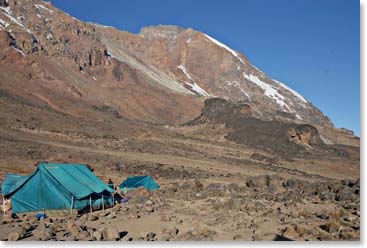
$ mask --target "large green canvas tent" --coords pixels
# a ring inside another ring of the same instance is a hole
[[[126,192],[132,189],[138,188],[139,187],[143,187],[149,191],[150,190],[154,190],[159,188],[160,187],[154,180],[154,179],[149,176],[128,176],[119,186],[119,188]]]
[[[12,213],[41,211],[46,210],[77,209],[82,209],[88,206],[96,207],[103,204],[108,205],[112,205],[111,194],[113,190],[97,178],[85,165],[79,164],[49,164],[45,163],[39,165],[35,171],[31,175],[23,176],[8,173],[5,177],[1,187],[1,191],[4,196],[11,199]]]

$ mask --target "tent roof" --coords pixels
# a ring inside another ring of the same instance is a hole
[[[77,164],[42,164],[38,166],[45,170],[50,174],[72,194],[77,199],[85,197],[93,193],[100,193],[106,190],[106,191],[113,192],[113,190],[105,184],[91,172],[85,165]]]
[[[40,164],[37,168],[31,175],[27,176],[20,176],[12,174],[11,176],[7,175],[3,182],[2,191],[6,196],[14,192],[19,188],[23,186],[29,179],[37,173],[48,174],[46,175],[51,176],[65,188],[69,192],[77,199],[83,198],[93,193],[101,193],[105,191],[113,192],[113,190],[97,178],[85,165],[79,164]],[[9,186],[12,182],[14,186]]]

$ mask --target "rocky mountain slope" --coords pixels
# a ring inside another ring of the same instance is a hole
[[[85,23],[70,16],[47,2],[35,0],[3,0],[0,6],[0,71],[2,75],[0,82],[0,89],[3,94],[19,97],[40,105],[46,105],[57,111],[74,115],[94,115],[95,109],[108,109],[125,118],[159,124],[175,124],[187,122],[199,115],[205,99],[214,97],[218,97],[236,102],[243,101],[257,110],[252,112],[254,117],[268,121],[276,120],[293,123],[306,123],[316,126],[327,143],[342,143],[358,145],[359,141],[355,139],[353,133],[334,128],[329,118],[302,96],[282,83],[269,77],[257,68],[243,55],[205,34],[190,28],[185,29],[174,26],[159,26],[142,28],[139,35],[92,23]]]
[[[359,142],[350,131],[343,129],[336,129],[328,118],[301,95],[280,82],[272,79],[251,64],[246,57],[207,35],[192,29],[184,29],[174,26],[144,27],[138,35],[95,24],[82,22],[70,16],[46,2],[34,0],[30,1],[3,0],[0,9],[0,71],[2,75],[0,82],[0,91],[3,96],[19,99],[40,106],[44,106],[67,115],[96,117],[98,111],[107,111],[118,117],[157,124],[177,124],[184,123],[200,115],[204,99],[217,97],[236,102],[244,102],[251,107],[251,116],[260,120],[313,125],[317,128],[323,141],[329,144],[338,143],[358,146]]]
[[[146,64],[151,65],[180,82],[188,89],[202,97],[218,97],[233,101],[247,101],[252,104],[261,106],[264,110],[268,109],[287,113],[289,119],[304,120],[315,125],[326,126],[332,126],[330,120],[326,117],[302,96],[282,83],[272,79],[251,64],[245,56],[231,49],[208,35],[191,29],[184,29],[174,26],[144,27],[138,35],[134,35],[124,32],[115,34],[110,30],[102,28],[101,32],[106,37],[105,41],[109,54],[118,59],[129,63],[128,56],[134,56]]]

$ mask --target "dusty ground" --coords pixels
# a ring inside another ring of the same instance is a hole
[[[120,182],[128,175],[152,175],[162,187],[150,197],[138,194],[133,196],[129,202],[105,211],[94,212],[98,220],[86,221],[89,217],[70,217],[49,223],[50,219],[45,219],[46,224],[24,217],[25,221],[2,219],[0,236],[2,240],[28,222],[33,227],[45,225],[47,230],[53,230],[49,238],[61,240],[80,239],[93,239],[93,232],[103,227],[116,227],[123,240],[136,240],[147,239],[164,240],[271,240],[281,236],[296,240],[337,240],[341,239],[354,240],[359,238],[359,186],[343,185],[339,179],[348,178],[352,179],[359,177],[359,167],[355,165],[345,167],[343,161],[334,162],[297,160],[293,162],[281,161],[272,164],[252,159],[254,151],[243,146],[225,142],[220,143],[179,137],[155,138],[135,138],[126,140],[92,139],[87,140],[40,131],[23,129],[2,132],[3,142],[2,153],[15,154],[1,161],[1,173],[14,172],[30,173],[34,168],[34,161],[41,160],[65,162],[82,161],[93,166],[96,175],[106,182],[110,176],[116,183]],[[42,238],[37,229],[27,232],[23,240],[33,240]],[[77,233],[68,233],[67,222],[72,222],[80,229]],[[12,143],[15,136],[20,137],[16,141],[16,146],[6,145]],[[86,230],[92,236],[83,237],[82,230]],[[153,201],[153,206],[145,206],[149,199]],[[337,197],[344,191],[342,200]],[[322,183],[332,186],[321,187]],[[54,230],[52,226],[61,226]]]
[[[359,226],[360,222],[359,179],[359,151],[357,147],[347,147],[348,156],[324,157],[320,156],[283,158],[266,149],[256,149],[229,141],[224,138],[228,131],[223,125],[210,123],[196,126],[162,126],[133,122],[105,113],[96,113],[95,118],[67,116],[48,109],[0,99],[2,116],[7,117],[0,120],[0,178],[8,172],[27,174],[32,172],[37,161],[77,163],[86,163],[92,166],[95,174],[105,182],[110,178],[118,184],[129,175],[151,175],[162,187],[150,196],[142,192],[134,194],[128,202],[106,210],[78,216],[54,217],[39,221],[28,215],[19,215],[19,220],[1,216],[0,239],[42,240],[91,240],[96,239],[121,240],[271,240],[285,238],[296,240],[360,240]]]

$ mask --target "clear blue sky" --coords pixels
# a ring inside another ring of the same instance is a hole
[[[86,0],[52,0],[55,6],[83,21],[89,21],[111,26],[134,33],[138,33],[141,27],[150,25],[171,24],[187,28],[191,27],[197,30],[204,32],[246,55],[252,63],[271,77],[283,82],[299,92],[325,113],[337,127],[345,127],[354,131],[359,137],[360,131],[360,26],[360,0],[224,0],[220,1],[210,0],[134,0],[126,1],[110,0],[106,1]]]

